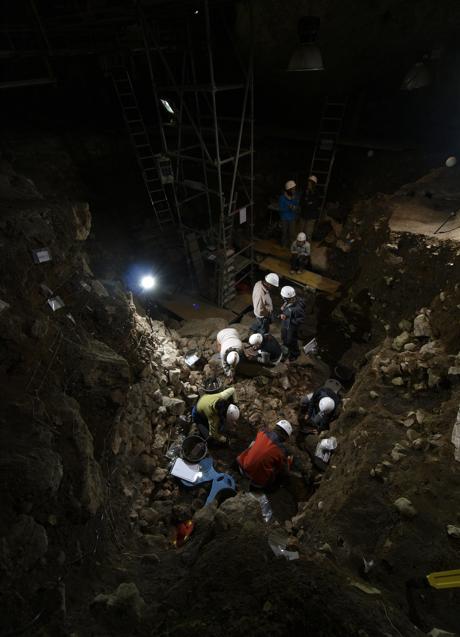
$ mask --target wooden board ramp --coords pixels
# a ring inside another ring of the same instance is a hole
[[[257,240],[254,245],[255,251],[264,254],[276,257],[282,259],[290,260],[291,255],[290,250],[279,245],[275,242],[270,240],[265,239],[263,240]]]
[[[174,297],[157,299],[159,304],[183,320],[188,320],[212,318],[223,318],[231,322],[236,318],[237,314],[229,309],[220,308],[212,304],[207,300],[205,301],[197,297],[192,297],[181,294],[175,294]]]
[[[299,274],[291,274],[289,263],[280,259],[272,257],[267,257],[257,265],[264,271],[274,272],[283,277],[300,285],[307,286],[330,295],[335,295],[340,287],[340,283],[310,271],[305,271]]]

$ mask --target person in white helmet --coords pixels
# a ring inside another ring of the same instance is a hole
[[[239,408],[234,404],[235,398],[235,391],[234,387],[230,387],[220,392],[213,394],[204,394],[198,401],[192,410],[192,418],[197,426],[201,436],[205,439],[211,437],[221,442],[225,442],[226,438],[223,434],[229,426],[233,425],[238,421],[240,414]]]
[[[281,290],[281,296],[283,300],[280,317],[281,321],[281,335],[283,344],[287,349],[287,355],[289,363],[295,360],[300,356],[298,331],[300,326],[305,321],[305,304],[303,299],[297,297],[294,288],[290,286],[284,286]]]
[[[223,369],[226,376],[230,376],[234,373],[235,369],[239,362],[243,349],[243,345],[237,330],[234,328],[229,327],[219,331],[217,335],[217,348],[220,354]]]
[[[310,259],[310,244],[307,240],[306,234],[304,232],[300,232],[297,236],[296,240],[291,244],[291,268],[290,273],[300,273],[308,267]]]
[[[280,361],[282,357],[282,349],[276,338],[270,334],[253,333],[249,338],[249,348],[245,350],[245,356],[250,360],[254,360],[263,365],[277,365]]]
[[[317,221],[319,217],[320,209],[320,202],[317,188],[318,180],[315,175],[309,175],[307,182],[307,186],[301,200],[301,206],[299,230],[305,232],[310,240],[312,239]]]
[[[284,445],[292,434],[292,425],[286,420],[279,420],[273,431],[265,430],[258,432],[257,436],[250,446],[237,457],[237,461],[241,473],[251,481],[252,486],[262,488],[266,488],[274,485],[283,474],[287,474],[292,463],[292,458]]]
[[[301,414],[299,420],[305,426],[302,430],[306,433],[319,433],[328,429],[330,424],[337,416],[340,408],[341,400],[337,393],[326,387],[321,387],[313,393],[307,395],[302,398],[300,404],[300,410]]]
[[[273,311],[273,304],[270,292],[273,289],[279,287],[279,276],[275,273],[268,273],[263,280],[256,282],[253,289],[252,298],[255,320],[251,327],[251,332],[264,334],[269,332]]]
[[[296,183],[292,180],[288,180],[285,185],[284,191],[279,198],[279,207],[280,219],[282,228],[281,245],[288,248],[293,240],[300,207],[300,202],[298,193],[296,191]]]

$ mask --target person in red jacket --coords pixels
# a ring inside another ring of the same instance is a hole
[[[283,443],[289,438],[292,433],[292,425],[286,420],[280,420],[273,431],[264,430],[258,433],[255,439],[248,448],[237,457],[237,462],[239,466],[240,472],[250,480],[253,486],[263,488],[273,485],[277,478],[288,471],[292,460]]]

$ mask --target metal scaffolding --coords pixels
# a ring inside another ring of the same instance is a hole
[[[219,17],[211,14],[208,0],[204,0],[192,20],[178,25],[174,33],[168,32],[169,45],[162,43],[160,26],[143,18],[143,30],[146,35],[145,48],[148,52],[149,66],[156,103],[159,108],[160,137],[164,142],[164,153],[171,159],[178,216],[195,271],[198,286],[221,307],[228,305],[236,295],[238,286],[246,279],[252,278],[254,261],[253,238],[254,122],[254,107],[253,56],[251,50],[246,66],[241,67],[235,50],[234,55],[239,75],[239,81],[224,84],[217,81],[219,69],[215,59],[215,35],[213,27]],[[229,58],[233,44],[227,32]],[[225,33],[221,23],[219,34]]]
[[[83,55],[97,55],[117,61],[109,70],[124,120],[153,210],[158,236],[175,233],[184,246],[186,259],[199,291],[222,307],[227,306],[236,295],[238,286],[246,279],[252,279],[254,263],[253,231],[254,135],[254,100],[253,51],[249,52],[243,64],[228,29],[225,10],[231,4],[224,0],[136,1],[130,4],[114,2],[110,8],[102,9],[96,4],[86,13],[46,11],[46,5],[28,0],[43,43],[40,48],[30,38],[13,54],[22,58]],[[23,25],[11,22],[3,28],[8,38],[11,31],[23,31]],[[153,104],[146,101],[145,86],[150,87]],[[21,85],[44,81],[27,78]]]

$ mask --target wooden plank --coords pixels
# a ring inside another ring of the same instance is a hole
[[[257,240],[254,245],[255,251],[264,254],[274,256],[278,258],[283,259],[290,260],[291,255],[290,250],[281,246],[274,241],[265,239],[266,240]]]
[[[198,298],[195,298],[184,295],[176,294],[172,299],[163,298],[159,299],[158,303],[179,317],[184,320],[192,320],[200,318],[204,319],[217,317],[227,319],[229,322],[235,319],[236,313],[227,309],[220,308]]]
[[[312,272],[306,271],[300,274],[291,274],[289,264],[279,259],[268,257],[258,264],[259,268],[267,271],[274,272],[283,277],[301,285],[308,286],[331,295],[336,295],[341,283]]]

